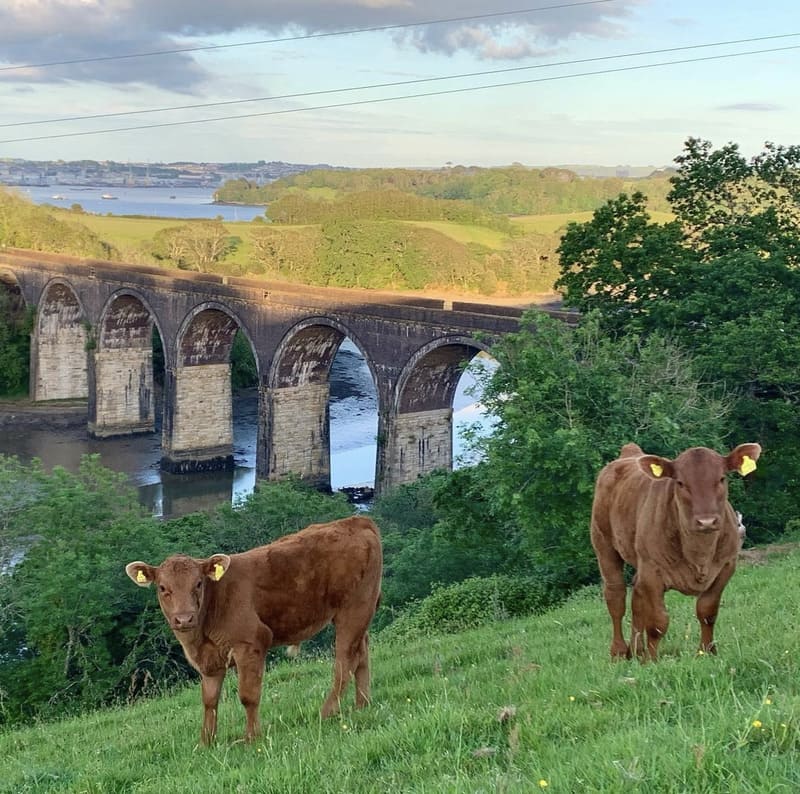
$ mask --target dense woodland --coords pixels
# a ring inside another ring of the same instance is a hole
[[[482,462],[468,469],[436,473],[386,495],[371,510],[383,532],[386,554],[384,597],[375,626],[377,637],[425,637],[552,606],[578,587],[598,581],[587,528],[595,475],[625,442],[635,441],[651,453],[673,456],[688,446],[705,445],[722,451],[749,440],[764,447],[757,470],[746,479],[731,476],[731,500],[744,514],[749,544],[798,537],[800,518],[800,354],[800,147],[767,145],[757,157],[745,158],[734,143],[715,149],[707,142],[691,138],[678,158],[667,197],[673,220],[656,224],[649,214],[649,199],[640,190],[607,199],[586,222],[569,224],[559,243],[560,288],[566,304],[581,310],[577,329],[530,311],[517,333],[506,336],[492,348],[500,368],[485,377],[483,400],[498,420],[493,435],[471,441]],[[121,584],[122,566],[133,558],[158,560],[177,547],[195,555],[243,550],[315,521],[345,515],[352,509],[341,499],[312,492],[295,483],[261,484],[243,507],[227,507],[161,524],[142,513],[125,481],[87,458],[79,475],[44,471],[0,459],[0,529],[4,553],[27,548],[25,559],[0,577],[0,721],[17,722],[130,699],[184,680],[188,670],[155,605]],[[354,256],[348,265],[352,276],[368,281],[367,261]],[[29,318],[19,312],[11,332],[24,336]],[[349,237],[354,252],[363,252],[370,236]],[[368,227],[378,221],[367,218],[346,223]]]

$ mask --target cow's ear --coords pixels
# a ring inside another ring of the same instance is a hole
[[[642,471],[651,478],[657,479],[672,478],[674,475],[674,469],[672,461],[666,458],[654,455],[643,455],[638,458],[638,463]]]
[[[736,470],[744,477],[756,469],[756,464],[761,452],[761,446],[756,443],[745,443],[739,445],[727,455],[726,460],[727,470],[731,471]]]
[[[125,569],[127,574],[138,586],[145,587],[149,587],[151,583],[155,580],[155,575],[156,569],[152,566],[140,561],[136,561],[128,564]]]
[[[227,571],[231,561],[230,557],[225,554],[215,554],[206,560],[203,566],[203,573],[214,581],[219,581]]]

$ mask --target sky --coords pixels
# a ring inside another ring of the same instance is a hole
[[[766,140],[785,145],[800,143],[800,14],[794,0],[435,0],[2,0],[0,7],[0,158],[169,162],[282,161],[360,167],[414,167],[581,164],[669,166],[691,135],[720,146],[732,140],[749,156],[758,153]]]

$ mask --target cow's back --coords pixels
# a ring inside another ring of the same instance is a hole
[[[230,603],[255,610],[259,618],[273,633],[273,645],[300,643],[317,633],[343,610],[362,604],[372,615],[379,601],[382,571],[382,553],[379,532],[374,522],[365,517],[356,516],[324,524],[317,524],[264,546],[231,557],[231,568],[222,581],[230,580],[231,586],[226,594]],[[235,620],[234,610],[228,608],[228,619]]]

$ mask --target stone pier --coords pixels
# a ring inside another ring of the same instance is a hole
[[[230,363],[218,363],[177,367],[173,378],[168,378],[165,387],[165,419],[162,440],[163,455],[160,468],[171,473],[183,473],[233,468],[233,437]],[[169,421],[166,415],[170,411]]]
[[[451,470],[452,466],[452,438],[453,416],[452,407],[425,411],[398,414],[387,423],[386,431],[380,434],[384,439],[383,471],[379,483],[379,492],[387,492],[398,485],[410,482],[437,469]]]
[[[266,441],[266,454],[262,457],[266,467],[262,475],[275,481],[293,473],[318,488],[330,490],[330,483],[329,386],[327,382],[279,388],[265,389],[262,393],[261,405],[264,412],[264,437]]]
[[[155,422],[152,349],[134,349],[97,351],[94,355],[95,402],[90,411],[88,426],[89,435],[99,438],[155,431]]]

